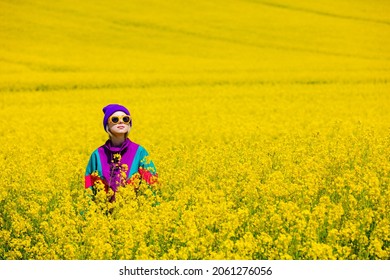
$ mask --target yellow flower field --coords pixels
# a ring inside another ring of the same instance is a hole
[[[193,260],[226,259],[390,259],[390,19],[390,3],[383,1],[320,0],[214,1],[114,1],[19,1],[3,0],[0,4],[0,259],[189,259]],[[109,103],[120,103],[129,108],[134,121],[129,138],[147,148],[159,175],[158,188],[154,195],[143,182],[137,196],[132,188],[121,188],[114,203],[107,203],[105,192],[99,192],[94,202],[84,187],[84,173],[90,154],[108,138],[102,127],[102,108]]]

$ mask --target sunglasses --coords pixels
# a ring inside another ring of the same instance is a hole
[[[130,116],[128,115],[123,115],[121,116],[111,116],[108,120],[110,123],[115,124],[119,123],[121,121],[126,124],[129,124],[131,121],[132,120]]]

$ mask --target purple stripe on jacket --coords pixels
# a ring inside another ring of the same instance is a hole
[[[139,145],[131,141],[127,138],[123,144],[119,147],[115,147],[111,145],[111,141],[108,140],[104,145],[98,148],[98,150],[101,161],[103,176],[106,180],[112,190],[116,192],[121,180],[120,175],[120,170],[117,168],[115,168],[114,158],[114,154],[121,154],[121,164],[127,164],[128,168],[126,172],[126,178],[129,176],[130,168],[132,165]]]

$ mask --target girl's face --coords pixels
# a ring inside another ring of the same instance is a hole
[[[129,132],[130,128],[130,124],[126,118],[129,116],[125,113],[121,111],[117,111],[109,118],[108,122],[108,126],[110,131],[113,135],[118,136],[123,135]]]

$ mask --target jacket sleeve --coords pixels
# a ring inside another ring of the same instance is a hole
[[[141,176],[142,179],[146,181],[149,185],[152,185],[156,183],[158,178],[158,174],[155,166],[153,162],[150,158],[148,153],[144,148],[140,147],[141,148],[140,155],[140,163],[138,171]]]
[[[97,150],[95,150],[90,157],[89,161],[86,168],[85,177],[85,188],[88,188],[94,185],[94,180],[96,177],[96,175],[98,175],[100,178],[102,175],[100,160],[99,155]]]

